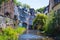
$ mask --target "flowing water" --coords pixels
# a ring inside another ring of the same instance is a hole
[[[22,35],[19,36],[19,40],[55,40],[52,38],[47,36],[43,36],[38,30],[28,30],[28,34],[27,31]]]
[[[19,40],[53,40],[53,38],[49,38],[51,37],[41,35],[41,32],[37,30],[29,30],[29,17],[27,20],[27,25],[28,23],[27,28],[27,29],[25,33],[19,36]]]

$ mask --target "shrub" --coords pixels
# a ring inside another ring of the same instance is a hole
[[[44,25],[43,30],[48,34],[53,34],[56,28],[56,16],[54,15],[54,11],[50,12],[50,17],[49,15],[46,21],[46,24]]]
[[[0,32],[0,40],[18,40],[18,36],[22,34],[25,30],[25,28],[18,27],[14,29],[15,28],[9,27],[5,28],[6,29],[3,28],[2,30],[4,31]]]
[[[46,21],[47,17],[45,14],[37,14],[37,15],[33,22],[33,26],[36,27],[38,28],[36,29],[42,29],[42,28]]]

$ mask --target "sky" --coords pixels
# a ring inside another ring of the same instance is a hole
[[[32,8],[36,9],[44,7],[48,5],[49,4],[49,0],[18,0],[16,1],[20,2],[24,4],[27,4]]]

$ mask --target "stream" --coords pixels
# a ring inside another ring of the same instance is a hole
[[[28,34],[27,31],[23,34],[19,36],[19,40],[55,40],[51,37],[45,36],[42,35],[40,31],[36,30],[28,30]]]

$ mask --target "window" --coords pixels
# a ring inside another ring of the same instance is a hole
[[[57,15],[58,25],[60,25],[60,9],[58,10],[57,11]]]

